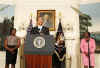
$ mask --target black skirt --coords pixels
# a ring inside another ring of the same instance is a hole
[[[15,51],[14,49],[14,54],[13,54],[7,50],[6,51],[6,64],[16,64],[17,54],[18,49],[16,49]],[[16,46],[8,46],[8,48],[14,48]]]

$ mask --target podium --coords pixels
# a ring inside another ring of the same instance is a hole
[[[53,36],[49,35],[28,35],[26,38],[24,48],[25,63],[25,68],[52,68],[52,55],[54,51],[54,40]]]

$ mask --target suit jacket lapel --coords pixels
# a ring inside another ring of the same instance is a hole
[[[43,25],[41,32],[43,32],[45,30]]]
[[[40,29],[39,29],[37,25],[36,29],[38,33]]]

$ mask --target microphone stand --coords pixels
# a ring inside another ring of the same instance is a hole
[[[89,68],[91,68],[90,63],[91,63],[90,60],[90,53],[89,44],[89,40],[87,40],[88,44],[88,52],[89,64]]]

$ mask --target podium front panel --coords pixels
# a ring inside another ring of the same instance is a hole
[[[52,55],[54,50],[54,42],[56,41],[54,39],[52,35],[30,35],[26,37],[26,40],[25,40],[25,45],[24,45],[24,54],[34,54],[34,55]],[[34,43],[34,41],[36,41],[37,39],[40,39],[40,41],[38,41]],[[42,41],[42,43],[41,43],[41,39],[44,39],[44,41]],[[37,45],[37,47],[36,47],[36,44],[39,44],[39,45]],[[42,44],[45,43],[45,45]],[[42,46],[39,46],[39,45],[42,45]],[[38,46],[39,46],[39,47]]]

